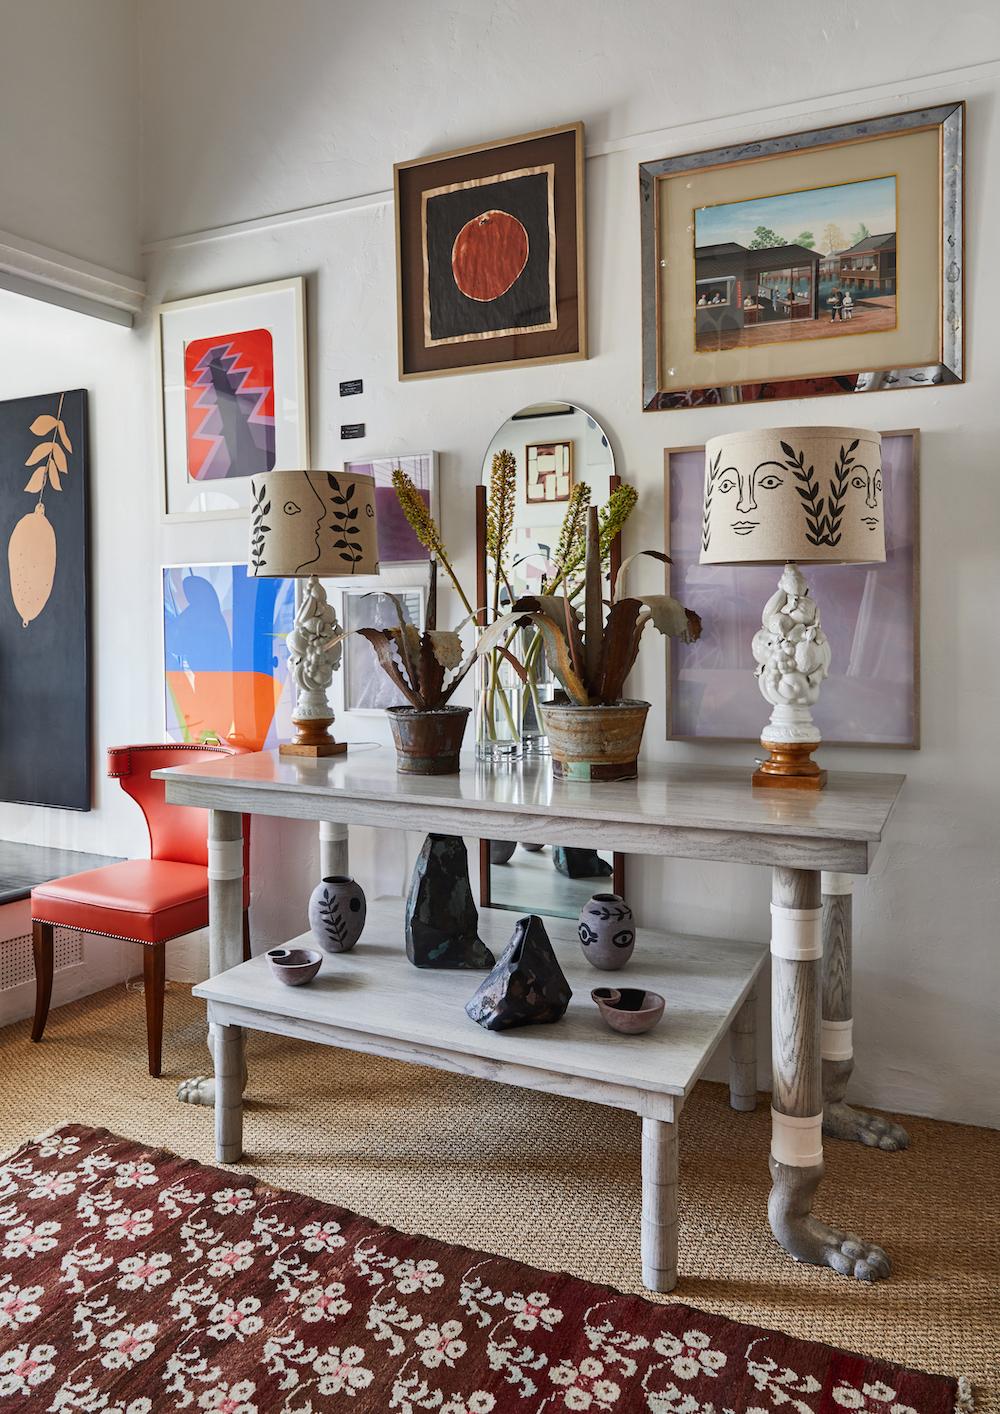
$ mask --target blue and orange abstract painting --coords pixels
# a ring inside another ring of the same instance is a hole
[[[255,750],[269,749],[291,738],[291,691],[286,640],[294,619],[294,580],[248,577],[245,564],[169,566],[163,569],[163,629],[166,730],[172,740],[192,742],[221,741]]]

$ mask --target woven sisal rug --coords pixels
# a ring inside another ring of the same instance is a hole
[[[85,1127],[70,1125],[25,1145],[0,1166],[0,1414],[21,1409],[133,1414],[178,1410],[219,1414],[321,1414],[338,1410],[392,1414],[557,1414],[564,1410],[608,1414],[846,1414],[951,1414],[957,1399],[956,1382],[703,1313],[679,1303],[656,1304],[562,1275],[383,1227],[350,1212]]]

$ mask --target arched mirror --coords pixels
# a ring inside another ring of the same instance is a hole
[[[565,401],[530,404],[508,417],[491,440],[483,457],[482,482],[488,487],[495,454],[507,449],[516,460],[517,492],[509,562],[509,586],[515,595],[537,592],[552,578],[559,535],[574,484],[588,484],[591,504],[601,507],[617,483],[614,453],[609,436],[597,419],[583,408]],[[574,918],[594,892],[624,888],[624,856],[610,850],[590,851],[540,846],[531,841],[480,842],[480,896],[484,906]],[[530,703],[526,703],[526,725],[521,770],[548,769],[548,747],[538,722],[532,720]],[[481,557],[477,603],[488,603],[487,564]],[[541,676],[542,701],[555,688]],[[615,546],[612,556],[612,570],[620,557]]]

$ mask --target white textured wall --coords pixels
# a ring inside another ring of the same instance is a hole
[[[890,1108],[997,1124],[1000,873],[995,606],[1000,598],[997,446],[1000,300],[994,257],[1000,210],[996,99],[1000,83],[1000,12],[993,3],[759,1],[755,4],[508,0],[369,4],[148,1],[142,27],[148,276],[154,301],[299,273],[308,275],[314,463],[338,463],[346,452],[436,448],[442,454],[444,533],[471,581],[472,491],[486,445],[503,418],[523,404],[556,397],[583,403],[609,428],[621,471],[641,492],[626,549],[662,544],[662,449],[701,441],[722,429],[796,421],[921,427],[923,435],[923,749],[918,753],[826,750],[830,767],[908,771],[909,782],[871,879],[857,888],[857,1095]],[[637,162],[736,139],[969,96],[968,383],[959,388],[684,413],[641,414]],[[397,383],[392,211],[386,202],[351,207],[350,199],[388,188],[393,160],[580,117],[597,154],[587,164],[591,359],[582,363]],[[107,640],[130,639],[128,679],[102,648],[98,680],[130,692],[132,736],[159,729],[157,566],[165,561],[239,558],[245,551],[240,526],[223,522],[166,527],[157,520],[152,343],[149,325],[136,335],[145,383],[130,385],[142,434],[134,448],[102,451],[102,495],[127,497],[137,541],[120,545],[126,594],[102,605]],[[763,870],[642,859],[630,865],[629,892],[641,921],[766,939],[768,883]],[[664,742],[663,646],[647,642],[631,689],[653,701],[645,742],[650,757],[749,764],[750,750],[688,747]],[[342,213],[177,244],[168,237],[329,201],[346,202]],[[282,863],[257,850],[256,886],[276,898],[297,858],[287,836]],[[368,441],[340,445],[339,422],[365,420]],[[363,376],[365,397],[340,404],[337,380]],[[344,727],[369,739],[379,726],[367,717]],[[92,822],[77,820],[68,831],[89,839]],[[354,859],[370,864],[372,849],[359,839]]]
[[[138,273],[139,165],[138,62],[138,9],[133,0],[0,0],[0,230],[130,276]]]

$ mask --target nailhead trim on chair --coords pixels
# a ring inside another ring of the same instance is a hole
[[[96,936],[106,937],[114,940],[127,941],[136,945],[146,947],[156,947],[199,930],[195,929],[189,929],[169,937],[157,940],[145,940],[108,933],[63,922],[53,922],[33,916],[31,922],[40,922],[48,926],[66,928],[74,931]]]
[[[174,751],[191,751],[200,753],[211,752],[225,754],[242,754],[240,750],[226,743],[203,743],[163,742],[143,744],[132,746],[114,746],[105,749],[109,764],[113,755],[136,752],[169,750]],[[131,774],[131,767],[125,770],[112,770],[109,765],[106,773],[109,778],[119,778]]]

